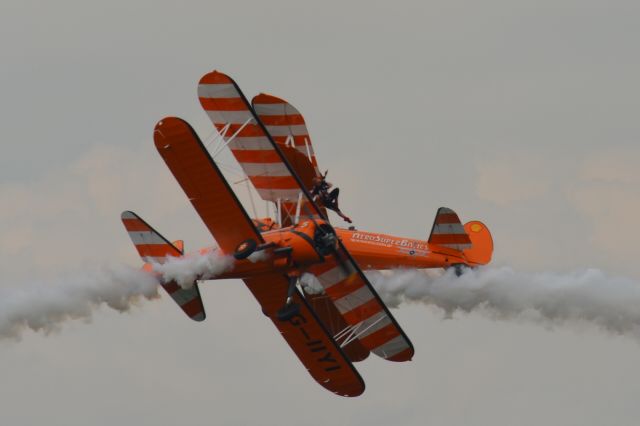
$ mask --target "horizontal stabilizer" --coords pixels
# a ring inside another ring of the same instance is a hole
[[[167,256],[176,257],[180,257],[183,253],[183,241],[177,241],[180,249],[167,240],[142,219],[134,213],[130,211],[124,211],[121,216],[122,221],[142,260],[146,263],[145,269],[151,269],[146,266],[153,263],[161,264],[167,261]],[[192,286],[188,288],[183,288],[173,281],[168,282],[162,282],[161,285],[184,312],[192,319],[196,321],[203,321],[206,317],[204,308],[198,287],[197,282],[194,282]]]

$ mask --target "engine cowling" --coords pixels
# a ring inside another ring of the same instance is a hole
[[[314,221],[310,220],[306,220],[301,222],[289,231],[290,240],[286,243],[292,247],[292,259],[295,264],[300,265],[306,265],[323,262],[325,257],[329,256],[337,250],[338,241],[337,237],[332,227],[323,221],[319,220]]]

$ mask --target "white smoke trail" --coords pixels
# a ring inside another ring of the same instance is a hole
[[[152,300],[158,297],[159,279],[152,273],[128,266],[112,266],[98,271],[79,273],[66,279],[44,283],[35,283],[14,288],[0,288],[0,338],[19,338],[25,330],[41,331],[48,334],[59,329],[64,321],[78,319],[89,321],[94,310],[103,304],[119,312],[127,311],[142,299]],[[185,287],[191,286],[197,278],[206,277],[211,278],[230,269],[233,263],[231,257],[222,257],[211,251],[206,253],[186,256],[181,258],[169,258],[165,264],[153,264],[154,270],[166,282],[173,280]]]
[[[223,256],[219,255],[217,250],[213,249],[203,253],[191,254],[181,257],[174,257],[168,256],[163,264],[155,263],[152,264],[153,270],[162,276],[164,282],[174,281],[183,288],[191,288],[197,279],[209,279],[228,271],[232,269],[234,261],[231,256]]]
[[[154,276],[138,269],[124,266],[106,268],[97,272],[85,272],[63,280],[45,283],[36,283],[19,287],[0,289],[0,338],[19,338],[25,330],[42,331],[46,334],[58,330],[64,321],[75,319],[90,320],[94,310],[100,306],[105,305],[119,312],[126,312],[141,299],[153,299],[158,297],[158,281]]]
[[[640,283],[628,278],[610,276],[599,270],[591,269],[567,274],[545,273],[530,274],[517,272],[507,267],[486,267],[467,271],[459,278],[451,271],[440,273],[427,273],[415,270],[397,270],[389,273],[369,272],[368,276],[384,301],[391,307],[396,307],[403,302],[417,302],[441,308],[448,318],[455,313],[477,311],[499,319],[522,319],[542,323],[548,326],[571,324],[590,324],[611,333],[640,338]]]

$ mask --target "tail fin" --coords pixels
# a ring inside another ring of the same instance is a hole
[[[469,262],[473,264],[482,265],[489,263],[491,259],[493,251],[493,242],[491,234],[488,228],[481,221],[470,221],[463,226],[465,230],[471,239],[472,247],[464,251],[464,255]]]
[[[470,238],[455,212],[447,207],[440,207],[437,212],[428,242],[439,246],[461,251],[471,248],[472,242]]]
[[[126,229],[142,260],[146,263],[145,267],[152,262],[161,264],[167,261],[167,256],[178,257],[183,255],[183,241],[176,241],[178,247],[168,241],[148,224],[133,212],[129,211],[124,211],[121,216],[122,221]],[[204,308],[197,283],[195,281],[190,288],[185,289],[181,287],[174,281],[160,284],[186,314],[192,319],[196,321],[203,321],[206,317]]]

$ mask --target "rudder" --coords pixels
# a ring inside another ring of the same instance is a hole
[[[471,264],[482,265],[489,263],[491,261],[493,250],[493,242],[491,234],[486,225],[479,221],[470,221],[463,226],[471,241],[472,245],[469,249],[464,250],[464,254],[466,258]]]

